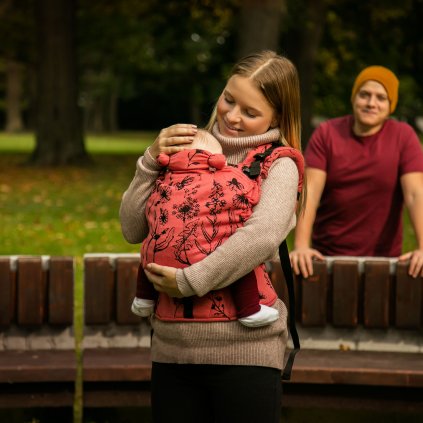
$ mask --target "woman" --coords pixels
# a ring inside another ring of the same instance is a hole
[[[282,301],[278,299],[273,306],[279,313],[279,319],[271,325],[260,328],[247,328],[235,321],[191,322],[170,322],[159,320],[154,314],[151,320],[154,333],[152,339],[152,406],[154,422],[251,422],[276,423],[280,420],[281,374],[287,337],[287,311]],[[242,162],[250,151],[261,145],[275,142],[300,150],[300,110],[299,85],[297,71],[289,60],[269,50],[246,57],[235,65],[217,104],[207,127],[220,142],[229,165]],[[224,288],[272,257],[295,224],[299,175],[296,164],[289,158],[281,158],[274,162],[262,184],[261,198],[249,220],[217,249],[201,261],[183,269],[179,269],[150,263],[145,270],[156,290],[177,298],[201,297],[213,290]],[[123,197],[120,213],[123,234],[129,243],[141,243],[148,233],[144,206],[160,171],[155,159],[160,153],[171,154],[189,147],[197,128],[193,125],[178,124],[162,130],[153,144],[138,161],[135,177]]]

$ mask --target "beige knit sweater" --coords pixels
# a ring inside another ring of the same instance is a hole
[[[240,228],[222,245],[200,262],[177,271],[177,285],[184,296],[197,295],[202,296],[211,290],[225,287],[246,274],[261,263],[274,257],[278,247],[295,225],[295,211],[298,182],[298,172],[294,161],[289,158],[281,158],[274,162],[265,181],[262,185],[262,195],[249,220]],[[279,320],[268,326],[260,328],[247,328],[236,321],[205,323],[196,322],[186,323],[161,321],[153,316],[151,322],[154,332],[152,343],[152,359],[157,362],[172,363],[249,365],[270,367],[282,369],[287,337],[287,311],[282,301],[278,300],[274,306],[280,313]],[[145,214],[145,204],[158,175],[159,168],[154,159],[147,150],[144,156],[140,157],[137,163],[135,176],[123,197],[120,209],[120,217],[123,235],[129,243],[140,243],[146,237],[148,230]],[[223,137],[215,129],[214,134],[219,140],[229,163],[234,164],[244,160],[249,150],[259,145],[276,140],[278,136],[278,130],[272,130],[263,135],[243,138],[233,138]]]

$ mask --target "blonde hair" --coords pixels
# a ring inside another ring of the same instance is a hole
[[[280,130],[280,137],[279,141],[281,145],[289,146],[301,151],[301,124],[300,101],[300,91],[298,73],[293,63],[288,59],[272,51],[266,50],[253,54],[249,55],[240,60],[232,69],[228,79],[234,75],[249,78],[263,95],[274,111],[278,129]],[[216,105],[205,129],[211,130],[216,121]],[[302,210],[305,199],[305,191],[306,183],[300,197],[298,211]]]

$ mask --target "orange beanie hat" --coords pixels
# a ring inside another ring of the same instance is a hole
[[[398,93],[399,81],[394,73],[388,69],[384,67],[380,66],[370,66],[361,71],[356,78],[353,86],[351,100],[352,102],[356,94],[359,89],[366,81],[371,80],[375,81],[383,85],[387,92],[390,103],[390,113],[393,113],[396,107],[398,99]]]

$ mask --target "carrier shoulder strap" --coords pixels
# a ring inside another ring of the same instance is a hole
[[[296,313],[295,300],[294,281],[286,240],[284,240],[279,247],[279,252],[280,260],[286,283],[288,292],[289,308],[289,313],[288,317],[289,321],[289,329],[294,347],[290,352],[282,376],[282,380],[290,380],[293,365],[295,357],[300,348],[300,343],[298,333],[296,327]]]
[[[289,330],[293,343],[294,348],[290,352],[282,374],[282,380],[290,380],[292,369],[296,355],[300,349],[300,343],[296,325],[296,306],[294,286],[294,280],[286,240],[284,240],[279,247],[279,254],[281,265],[283,271],[288,292],[289,308]],[[253,179],[257,178],[260,174],[263,161],[272,153],[275,148],[280,147],[280,145],[273,143],[270,147],[263,152],[254,155],[254,161],[248,166],[244,166],[242,170],[248,176]]]

